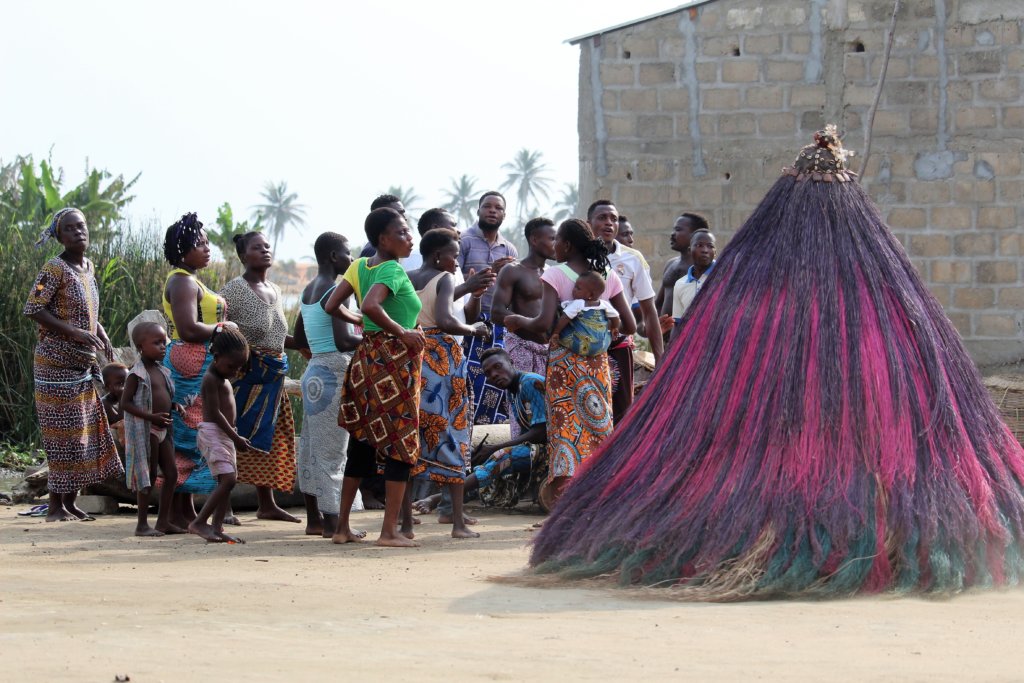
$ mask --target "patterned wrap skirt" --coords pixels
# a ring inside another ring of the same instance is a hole
[[[183,407],[184,415],[172,410],[172,428],[177,476],[176,493],[209,494],[216,486],[216,481],[198,450],[197,441],[198,426],[202,419],[202,399],[200,389],[203,375],[212,362],[212,356],[208,353],[209,343],[190,343],[175,339],[166,348],[164,364],[170,371],[174,386],[173,401]],[[158,477],[157,485],[161,486],[162,477]]]
[[[435,327],[425,330],[426,340],[423,356],[420,403],[420,423],[421,457],[414,474],[438,483],[463,483],[470,459],[471,425],[469,418],[471,406],[467,363],[461,346],[453,336],[443,333]]]
[[[35,383],[35,403],[49,470],[48,487],[52,493],[73,493],[85,486],[123,475],[123,469],[94,380],[100,378],[95,355],[62,340],[49,338],[39,342],[35,350],[33,372]]]
[[[494,347],[504,348],[505,327],[495,324],[492,328],[492,338],[466,337],[464,341],[472,392],[473,408],[473,424],[504,424],[508,419],[508,403],[505,391],[488,383],[482,369],[480,357],[483,352]],[[481,319],[485,321],[489,320],[489,315],[481,313]]]
[[[574,476],[579,465],[592,454],[612,432],[613,424],[611,401],[611,385],[607,355],[585,356],[576,354],[557,343],[552,343],[550,350],[545,384],[546,398],[549,468],[548,479]]]
[[[283,389],[288,367],[287,356],[283,353],[250,347],[249,371],[234,384],[237,413],[237,430],[241,436],[250,440],[255,450],[239,450],[237,457],[238,482],[290,492],[294,490],[296,477],[295,427],[290,402]]]
[[[316,496],[319,512],[337,516],[340,508],[340,492],[347,455],[349,433],[338,425],[337,418],[340,405],[343,382],[353,355],[336,351],[312,355],[302,379],[303,420],[298,455],[298,485],[303,494]]]
[[[338,425],[346,429],[351,436],[372,446],[377,452],[378,458],[389,458],[415,465],[420,452],[419,414],[422,354],[412,354],[400,339],[383,332],[364,332],[363,339],[353,356],[342,391]]]

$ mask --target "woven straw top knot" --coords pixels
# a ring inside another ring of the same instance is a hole
[[[800,180],[808,180],[827,182],[847,182],[857,175],[847,170],[845,163],[846,157],[852,154],[843,148],[834,124],[829,124],[825,129],[814,134],[814,144],[808,145],[801,149],[792,167],[783,169],[783,174],[796,176]]]

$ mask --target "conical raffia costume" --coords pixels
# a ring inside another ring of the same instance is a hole
[[[844,154],[831,126],[800,153],[794,168],[787,168],[728,246],[683,322],[678,338],[632,412],[573,482],[538,536],[531,559],[532,573],[564,578],[615,577],[622,585],[664,585],[681,598],[703,600],[830,596],[886,592],[951,593],[972,586],[1017,584],[1024,566],[1024,451],[1005,427],[959,337],[853,174],[844,170]]]

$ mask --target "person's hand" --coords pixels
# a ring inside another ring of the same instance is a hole
[[[487,337],[491,335],[490,329],[486,323],[481,321],[473,324],[472,326],[473,332],[473,336],[483,338]]]
[[[479,466],[485,462],[496,452],[497,448],[484,444],[480,444],[473,452],[471,458],[471,464],[474,466]]]
[[[659,324],[662,334],[665,334],[671,331],[674,325],[674,318],[668,314],[664,314],[659,317]]]
[[[416,355],[420,354],[425,344],[425,340],[423,332],[419,329],[404,330],[400,338],[407,347],[412,355]]]
[[[178,403],[172,403],[172,411],[177,412],[180,416],[185,417],[185,410],[184,406]]]
[[[311,350],[307,348],[303,348],[298,350],[298,352],[301,356],[307,360],[311,360],[312,356]]]
[[[559,335],[557,334],[553,334],[548,338],[548,343],[549,345],[558,343],[559,339]]]
[[[160,413],[153,413],[150,421],[159,427],[164,428],[172,426],[172,418],[170,412],[162,412]]]
[[[234,442],[237,449],[247,451],[252,450],[256,450],[249,440],[238,435]]]
[[[71,334],[72,339],[79,344],[88,348],[99,350],[104,350],[104,345],[98,336],[84,330],[76,328]]]
[[[491,267],[487,267],[478,272],[471,268],[468,276],[465,281],[466,286],[472,291],[474,295],[479,296],[494,284],[497,276],[495,271]]]
[[[497,260],[492,263],[491,267],[496,275],[504,266],[505,266],[516,262],[516,258],[510,256],[508,257],[504,257]]]
[[[526,319],[523,315],[513,314],[511,315],[506,315],[504,319],[504,327],[509,331],[515,333],[525,325]]]

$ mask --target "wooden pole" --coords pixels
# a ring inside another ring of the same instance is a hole
[[[876,114],[885,80],[894,40],[898,12],[901,4],[901,0],[895,0],[882,65],[873,101],[868,113],[868,117],[865,123],[865,150],[860,169],[860,178],[863,183],[871,153],[873,122]]]

